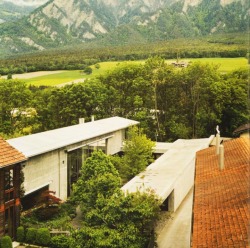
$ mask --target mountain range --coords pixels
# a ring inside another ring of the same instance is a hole
[[[194,37],[216,33],[227,32],[246,32],[248,26],[250,10],[247,0],[51,0],[47,2],[44,0],[5,0],[5,5],[14,4],[20,8],[26,8],[27,12],[32,11],[15,22],[5,22],[0,25],[0,56],[5,55],[42,50],[68,45],[93,42],[104,45],[119,45],[137,43],[141,43],[185,37]]]

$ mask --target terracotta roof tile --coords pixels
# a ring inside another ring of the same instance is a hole
[[[10,165],[21,162],[27,159],[26,158],[21,152],[20,152],[14,148],[2,138],[0,136],[0,167],[4,167],[5,166]]]
[[[246,139],[242,138],[236,139],[224,142],[225,158],[225,169],[220,172],[218,164],[218,157],[215,153],[215,147],[208,148],[197,153],[195,187],[193,214],[193,232],[192,247],[207,248],[211,247],[215,248],[220,247],[247,247],[248,243],[248,235],[250,219],[250,193],[249,189],[250,184],[249,169],[249,144]]]

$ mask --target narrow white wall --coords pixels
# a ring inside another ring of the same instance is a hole
[[[174,211],[176,211],[194,184],[195,163],[195,158],[193,158],[193,160],[189,162],[189,163],[185,169],[182,173],[178,178],[175,183],[174,188]]]
[[[30,193],[47,185],[49,185],[49,190],[55,191],[56,193],[55,195],[64,201],[66,199],[67,191],[67,157],[63,150],[56,150],[45,154],[30,158],[27,162],[23,170],[24,174],[24,184],[25,194]]]
[[[117,131],[113,133],[113,137],[109,138],[107,142],[107,153],[108,155],[112,155],[117,153],[121,151],[122,144],[125,131],[126,130],[121,130]]]

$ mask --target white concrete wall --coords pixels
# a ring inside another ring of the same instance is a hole
[[[62,150],[56,150],[51,152],[41,155],[29,158],[23,170],[24,174],[24,182],[25,194],[28,194],[49,184],[49,189],[56,192],[56,196],[65,201],[67,197],[67,154]]]
[[[112,155],[117,153],[121,151],[121,149],[124,137],[125,131],[126,130],[120,130],[118,131],[117,131],[113,133],[113,137],[109,138],[107,142],[107,153],[108,155]]]
[[[193,160],[189,162],[189,163],[185,169],[182,173],[178,178],[175,183],[174,188],[174,204],[173,208],[174,212],[176,211],[194,184],[195,163],[195,158],[193,158]]]
[[[49,184],[49,189],[56,192],[56,196],[63,200],[67,200],[67,172],[67,154],[65,151],[68,149],[74,149],[85,144],[87,142],[91,142],[96,139],[81,142],[53,151],[37,156],[29,158],[23,170],[25,179],[24,178],[24,183],[25,193],[28,194],[33,192]],[[125,130],[120,130],[109,135],[114,135],[107,139],[107,154],[113,154],[118,153],[121,149],[123,139]]]

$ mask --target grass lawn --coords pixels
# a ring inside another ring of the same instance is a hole
[[[99,69],[96,69],[95,66],[91,66],[93,70],[92,74],[88,75],[80,73],[80,70],[64,71],[61,73],[54,74],[36,77],[28,79],[24,80],[29,84],[38,86],[43,85],[52,86],[59,85],[64,83],[71,82],[75,80],[92,78],[111,71],[121,64],[123,63],[134,64],[138,64],[146,62],[144,61],[133,61],[121,62],[116,61],[112,62],[103,62],[99,63],[100,67]],[[247,58],[198,58],[196,59],[180,59],[180,61],[199,61],[203,63],[207,63],[218,64],[220,72],[225,73],[241,68],[247,68]],[[167,63],[170,63],[176,60],[166,60]]]
[[[44,85],[49,86],[53,86],[67,82],[73,81],[77,79],[84,78],[85,75],[81,74],[79,70],[75,70],[71,71],[64,71],[60,73],[47,75],[36,77],[35,77],[28,79],[23,80],[28,83],[26,84],[29,84],[37,86]]]
[[[203,63],[207,63],[216,64],[220,66],[219,69],[220,72],[225,73],[241,68],[247,68],[247,59],[245,58],[200,58],[196,59],[187,59],[187,61],[191,61],[196,62],[194,61],[199,61]]]

